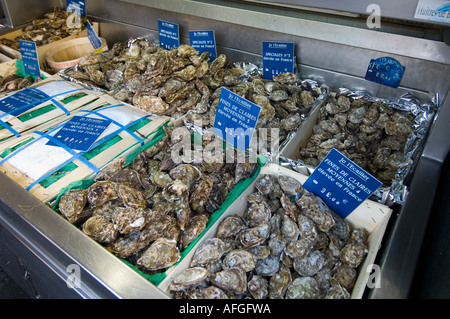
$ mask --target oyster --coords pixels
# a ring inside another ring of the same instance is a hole
[[[257,259],[253,254],[246,250],[240,249],[234,249],[226,254],[222,261],[222,265],[223,269],[240,268],[246,272],[252,271],[255,268]]]
[[[75,189],[74,190],[70,190],[65,193],[60,199],[59,205],[59,209],[63,216],[68,219],[70,223],[75,223],[87,217],[92,213],[87,210],[83,210],[87,202],[87,190]]]
[[[229,291],[238,294],[243,294],[247,287],[247,279],[245,273],[242,269],[238,268],[230,268],[232,269],[227,269],[210,275],[211,283],[220,288],[226,291]]]
[[[113,223],[108,221],[103,217],[99,215],[95,215],[97,216],[93,216],[86,220],[82,227],[83,232],[97,241],[101,243],[111,243],[116,239],[118,235],[118,231]]]
[[[320,295],[320,290],[318,285],[315,279],[311,277],[297,277],[288,287],[286,293],[286,299],[317,299]]]
[[[225,251],[225,245],[223,241],[217,238],[211,238],[207,239],[199,245],[191,259],[190,267],[201,266],[215,261],[222,257]]]
[[[119,198],[116,191],[115,183],[110,181],[98,181],[89,187],[87,194],[87,199],[90,205],[94,207],[100,206],[104,204],[108,201]]]
[[[118,231],[122,234],[126,234],[132,232],[138,231],[144,228],[148,221],[147,216],[149,215],[147,211],[142,208],[128,207],[126,208],[121,208],[115,209],[112,218],[113,223],[116,225]]]
[[[180,251],[176,246],[176,242],[169,240],[165,238],[159,238],[153,242],[149,248],[144,251],[142,255],[137,261],[137,265],[149,270],[158,270],[166,268],[176,263],[180,258]]]
[[[207,279],[210,273],[206,268],[200,267],[191,267],[193,268],[188,268],[175,277],[168,288],[172,291],[176,291],[183,290],[190,287],[198,285]]]
[[[237,215],[232,215],[225,217],[220,223],[217,230],[216,237],[220,238],[221,239],[230,238],[228,237],[234,236],[241,230],[245,228],[247,228],[246,224],[241,216]]]
[[[253,275],[253,277],[248,281],[247,286],[248,291],[254,299],[266,299],[269,293],[268,289],[269,287],[268,281],[265,277],[257,275]]]

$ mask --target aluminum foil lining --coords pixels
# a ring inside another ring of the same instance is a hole
[[[425,142],[425,138],[432,124],[439,109],[439,95],[435,94],[429,101],[422,101],[411,93],[406,93],[400,96],[397,101],[394,101],[383,98],[375,97],[364,91],[354,91],[344,88],[340,88],[338,95],[343,95],[350,98],[357,99],[361,99],[370,102],[380,101],[400,111],[408,112],[414,116],[413,130],[407,139],[404,151],[404,155],[394,179],[389,187],[381,187],[374,192],[370,199],[388,206],[395,204],[403,205],[406,199],[408,192],[408,188],[405,183],[407,178],[413,173],[413,169],[419,158]],[[290,159],[280,155],[279,160],[279,164],[283,166],[288,167],[304,175],[309,176],[315,168],[308,165],[297,159]]]

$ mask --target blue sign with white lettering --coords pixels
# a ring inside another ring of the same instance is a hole
[[[230,144],[243,151],[245,151],[250,145],[253,134],[261,109],[261,107],[222,87],[217,108],[213,130],[215,134]]]
[[[97,49],[101,47],[102,45],[101,39],[100,39],[95,31],[92,27],[88,20],[87,23],[87,35],[90,42],[94,48],[95,49]]]
[[[29,88],[29,87],[6,97],[0,101],[0,110],[13,116],[18,116],[22,114],[36,106],[40,104],[40,101],[44,101],[49,96],[43,92],[34,88]]]
[[[179,28],[178,24],[167,22],[162,20],[158,20],[159,40],[160,46],[168,50],[179,47]]]
[[[64,144],[71,149],[82,151],[88,151],[98,138],[106,129],[111,124],[111,120],[92,118],[79,116],[75,116],[63,125],[59,131],[52,137]],[[48,140],[47,145],[57,146],[57,144],[51,140]]]
[[[352,212],[377,189],[383,184],[334,148],[329,153],[309,177],[303,185],[306,190],[320,197],[328,206],[332,210],[344,218]]]
[[[371,59],[365,77],[365,79],[373,82],[378,83],[395,88],[397,88],[402,78],[405,69],[396,59],[389,57],[383,57],[376,59]]]
[[[199,54],[202,54],[204,52],[209,52],[209,61],[215,60],[217,56],[214,31],[189,31],[190,45],[192,47],[199,51]]]
[[[40,77],[40,70],[38,56],[37,52],[36,43],[31,41],[19,40],[20,50],[25,73],[35,75],[33,76]]]
[[[274,42],[262,42],[263,60],[263,78],[272,80],[274,75],[288,72],[292,73],[294,69],[294,43]]]

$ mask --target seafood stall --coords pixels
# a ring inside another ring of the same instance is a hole
[[[434,215],[435,199],[450,147],[447,125],[450,119],[450,55],[448,22],[433,16],[421,17],[426,0],[413,4],[402,0],[403,11],[395,8],[387,1],[332,4],[325,1],[125,0],[85,1],[86,17],[96,34],[107,41],[107,50],[87,53],[75,64],[56,73],[45,64],[45,51],[38,51],[40,65],[46,79],[3,93],[0,104],[22,98],[25,92],[48,92],[22,107],[27,112],[1,108],[0,155],[0,266],[33,298],[243,298],[247,299],[312,298],[409,298],[419,284],[417,272]],[[11,34],[29,34],[31,41],[51,41],[51,37],[36,30],[47,24],[53,27],[70,20],[65,1],[1,1],[8,27],[0,31],[11,38],[2,42],[5,52],[20,49]],[[243,152],[239,145],[230,146],[216,136],[221,133],[219,119],[228,123],[253,120],[249,144]],[[320,184],[324,195],[331,180],[359,205],[350,212],[334,212],[336,198],[328,200],[312,190],[311,183]],[[335,161],[325,170],[321,166],[336,150],[358,176],[374,178],[379,184],[372,189],[367,184],[349,181]],[[233,100],[248,106],[246,112],[223,111]],[[279,55],[284,67],[266,75]],[[290,50],[282,56],[266,48],[273,46]],[[209,35],[206,41],[193,41],[195,34]],[[84,38],[87,32],[76,29],[71,35]],[[15,54],[9,63],[15,65],[21,57]],[[67,39],[62,37],[54,40],[62,47]],[[328,179],[322,185],[311,177]],[[96,130],[87,134],[86,124]],[[254,116],[252,106],[257,105],[258,113]]]

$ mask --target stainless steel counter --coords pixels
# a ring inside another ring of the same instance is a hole
[[[180,24],[181,43],[189,43],[188,30],[215,30],[218,53],[225,53],[230,60],[261,63],[261,41],[283,41],[295,43],[296,65],[302,78],[310,78],[329,85],[333,90],[342,87],[365,90],[377,96],[395,99],[407,90],[422,98],[429,98],[439,93],[440,111],[430,133],[412,179],[408,187],[409,193],[405,204],[395,212],[379,253],[380,279],[380,288],[367,289],[366,298],[408,298],[424,235],[431,210],[442,166],[449,152],[448,125],[450,121],[450,47],[443,42],[405,35],[387,33],[366,28],[316,21],[299,17],[294,9],[279,8],[268,10],[255,4],[238,5],[235,1],[133,0],[102,0],[87,2],[87,14],[100,22],[100,35],[107,39],[109,45],[141,35],[157,41],[157,20],[161,19]],[[31,274],[31,284],[27,280],[26,288],[41,297],[94,298],[167,298],[159,290],[64,220],[58,215],[0,173],[0,238],[5,238],[0,248],[22,260],[17,262],[19,271]],[[364,80],[369,60],[382,56],[395,57],[406,69],[400,87],[395,89]],[[80,265],[82,285],[79,289],[67,288],[67,281],[70,277],[67,267],[73,264]]]

